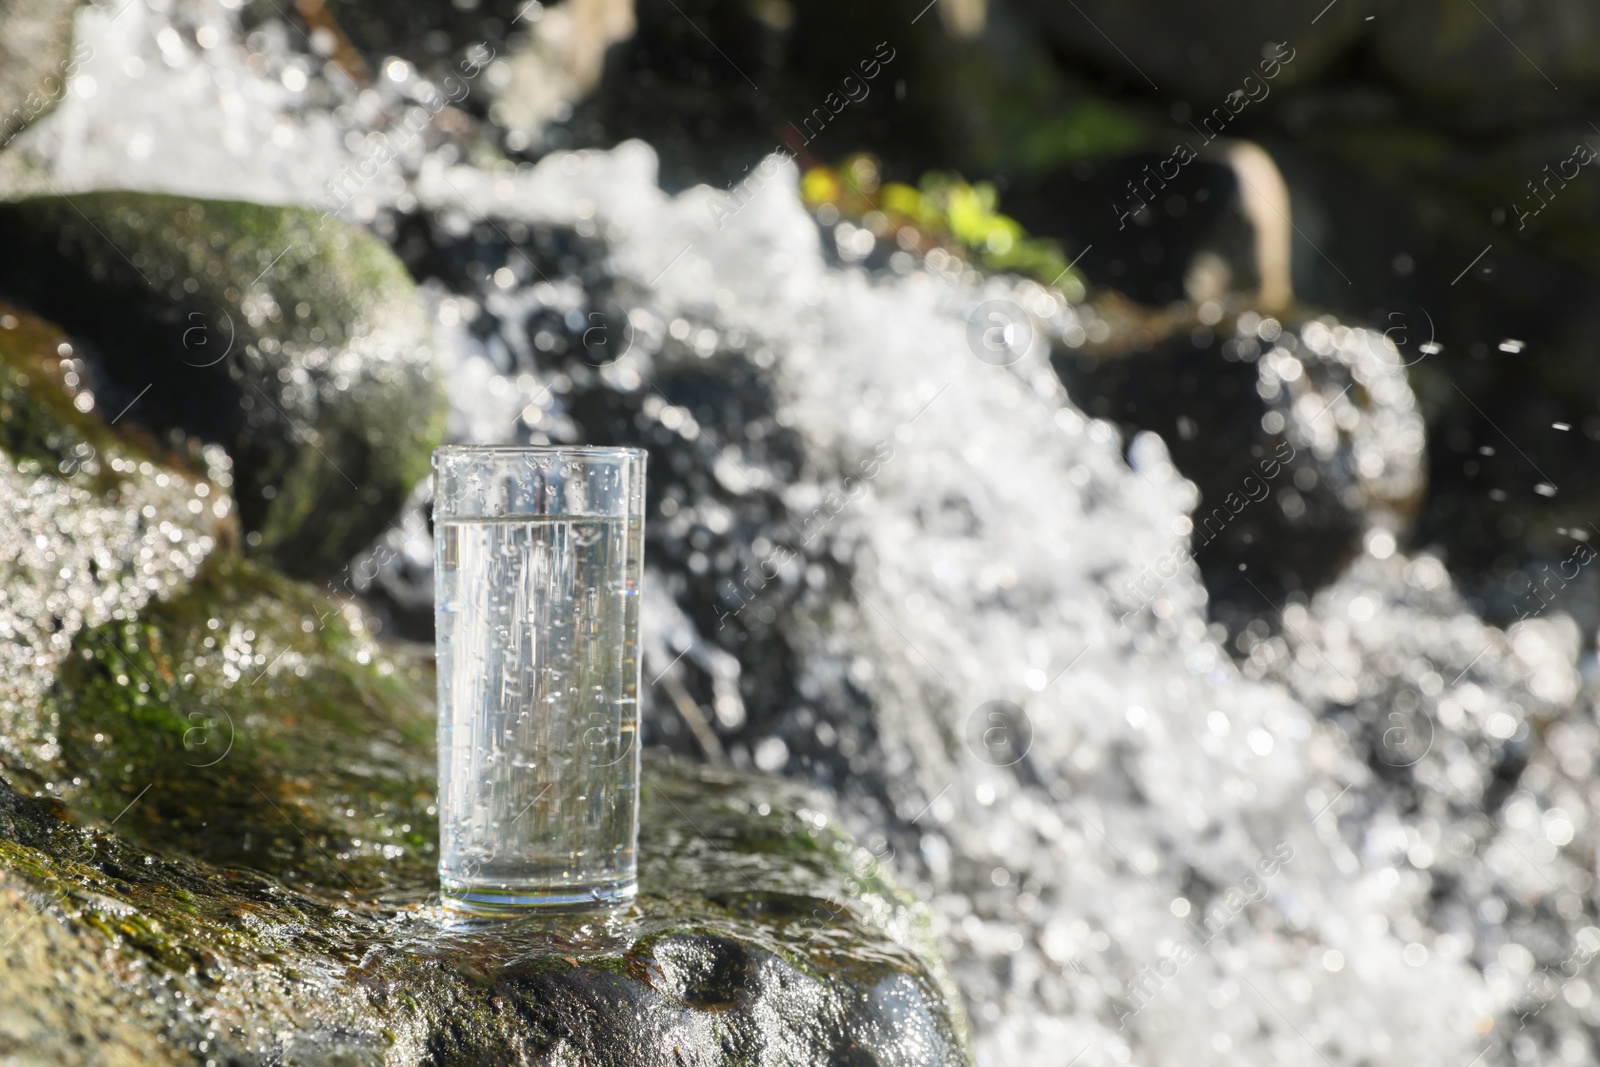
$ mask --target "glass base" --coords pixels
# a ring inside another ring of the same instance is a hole
[[[447,910],[481,916],[513,916],[541,910],[578,910],[615,907],[631,903],[637,894],[636,880],[631,878],[590,885],[515,885],[470,883],[441,879],[441,902]]]

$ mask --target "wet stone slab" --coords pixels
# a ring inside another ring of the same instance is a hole
[[[458,922],[428,904],[396,904],[338,882],[293,890],[261,873],[154,855],[104,831],[70,825],[59,804],[0,793],[0,953],[8,970],[33,975],[0,991],[0,1043],[28,1062],[114,1062],[123,1054],[162,1063],[401,1063],[954,1065],[966,1063],[959,1021],[946,1004],[941,974],[927,949],[925,913],[882,878],[876,857],[840,834],[796,787],[651,757],[646,761],[640,897],[635,907],[613,915]],[[424,865],[400,863],[388,893],[426,892]],[[71,1003],[72,1026],[51,1025]],[[185,835],[176,823],[169,828],[177,851]]]

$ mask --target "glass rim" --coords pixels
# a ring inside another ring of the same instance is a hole
[[[644,457],[648,455],[647,450],[632,446],[502,445],[450,444],[434,448],[433,455],[504,455],[527,454],[562,455],[593,457]]]

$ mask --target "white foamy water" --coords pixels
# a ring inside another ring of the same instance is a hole
[[[1588,1034],[1600,1022],[1594,980],[1592,772],[1600,744],[1573,647],[1558,622],[1500,632],[1467,614],[1431,556],[1372,558],[1251,647],[1240,669],[1222,647],[1191,563],[1142,612],[1120,623],[1108,594],[1155,559],[1182,557],[1195,496],[1153,436],[1134,441],[1126,459],[1114,430],[1077,412],[1036,350],[1009,369],[982,363],[968,348],[965,317],[987,295],[1019,300],[1064,331],[1074,313],[1042,291],[919,271],[891,280],[828,267],[786,168],[732,216],[711,210],[708,189],[668,198],[656,188],[651,150],[633,143],[608,152],[561,155],[525,171],[422,164],[400,193],[440,212],[594,229],[658,322],[692,321],[768,351],[785,421],[807,446],[807,467],[782,488],[793,508],[809,509],[884,441],[894,454],[823,534],[838,558],[851,560],[853,594],[791,633],[800,681],[847,677],[869,695],[900,820],[920,833],[918,850],[894,864],[933,904],[984,1064],[1451,1064],[1593,1060]],[[75,95],[29,142],[73,189],[134,178],[153,187],[308,200],[319,184],[218,151],[194,125],[163,130],[166,165],[143,165],[113,139],[81,135],[102,117],[166,107],[182,68],[145,63],[145,77],[108,97]],[[510,381],[474,340],[447,329],[458,426],[481,426],[484,439],[544,383]],[[196,91],[189,105],[220,125],[252,130],[277,119],[274,90],[237,55],[221,63],[249,92]],[[1032,736],[1024,761],[967,742],[974,713],[1000,699],[1019,708]],[[1395,761],[1369,760],[1350,721],[1359,713],[1430,735],[1422,755],[1403,737]],[[312,176],[336,172],[357,153],[344,139],[318,140],[315,112],[288,136]],[[162,47],[157,37],[96,37],[97,55],[113,65]],[[729,453],[714,474],[730,493],[772,477]],[[619,388],[638,387],[644,352],[607,370]],[[726,666],[698,644],[685,656]],[[684,630],[670,604],[653,614]]]
[[[1497,1009],[1491,991],[1468,959],[1416,952],[1417,914],[1401,923],[1396,898],[1371,891],[1385,878],[1328,845],[1360,759],[1346,740],[1282,688],[1242,678],[1204,617],[1204,594],[1192,564],[1164,587],[1153,609],[1120,625],[1108,591],[1184,542],[1195,497],[1153,435],[1134,441],[1130,468],[1115,431],[1076,412],[1037,349],[1009,369],[978,360],[968,345],[966,315],[987,297],[1019,300],[1066,332],[1072,313],[1043,291],[920,273],[892,281],[826,267],[788,172],[718,230],[704,189],[669,198],[653,189],[653,155],[641,145],[549,160],[516,183],[508,204],[486,177],[463,171],[418,192],[424,204],[572,224],[589,203],[622,272],[655,289],[652,313],[664,321],[679,315],[772,348],[784,419],[812,445],[815,468],[782,490],[794,510],[807,511],[884,441],[893,445],[864,494],[837,517],[825,535],[854,566],[854,598],[798,629],[801,683],[847,675],[870,691],[900,814],[922,831],[920,854],[899,863],[933,901],[973,1019],[981,1063],[1111,1062],[1404,1063],[1477,1054],[1475,1027]],[[1032,740],[1024,764],[997,758],[971,720],[994,700],[1020,707]],[[763,484],[761,471],[718,475],[725,489]]]

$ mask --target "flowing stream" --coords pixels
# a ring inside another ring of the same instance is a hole
[[[481,442],[596,440],[654,447],[645,586],[643,724],[647,740],[821,782],[837,791],[847,820],[932,906],[986,1065],[1083,1063],[1436,1064],[1587,1059],[1596,1004],[1584,968],[1600,947],[1593,900],[1593,769],[1600,747],[1575,627],[1559,616],[1494,629],[1467,611],[1439,560],[1376,541],[1329,589],[1251,624],[1236,642],[1208,617],[1203,584],[1185,553],[1196,496],[1153,434],[1130,441],[1073,406],[1046,357],[1049,343],[1095,325],[1053,291],[930,262],[876,274],[831,263],[785,162],[738,207],[704,186],[671,198],[657,189],[653,150],[638,142],[513,165],[432,127],[410,136],[402,120],[438,96],[406,63],[387,63],[369,88],[342,83],[283,22],[244,31],[229,3],[134,3],[82,12],[79,37],[94,48],[62,105],[23,139],[41,192],[117,187],[335,206],[389,237],[425,286],[450,384],[454,439]],[[431,603],[428,526],[414,509],[389,534],[390,605]],[[1041,326],[1004,367],[978,356],[967,322],[990,299],[1024,305]],[[1184,561],[1134,613],[1110,594],[1172,557]],[[1346,330],[1344,344],[1384,344]]]

